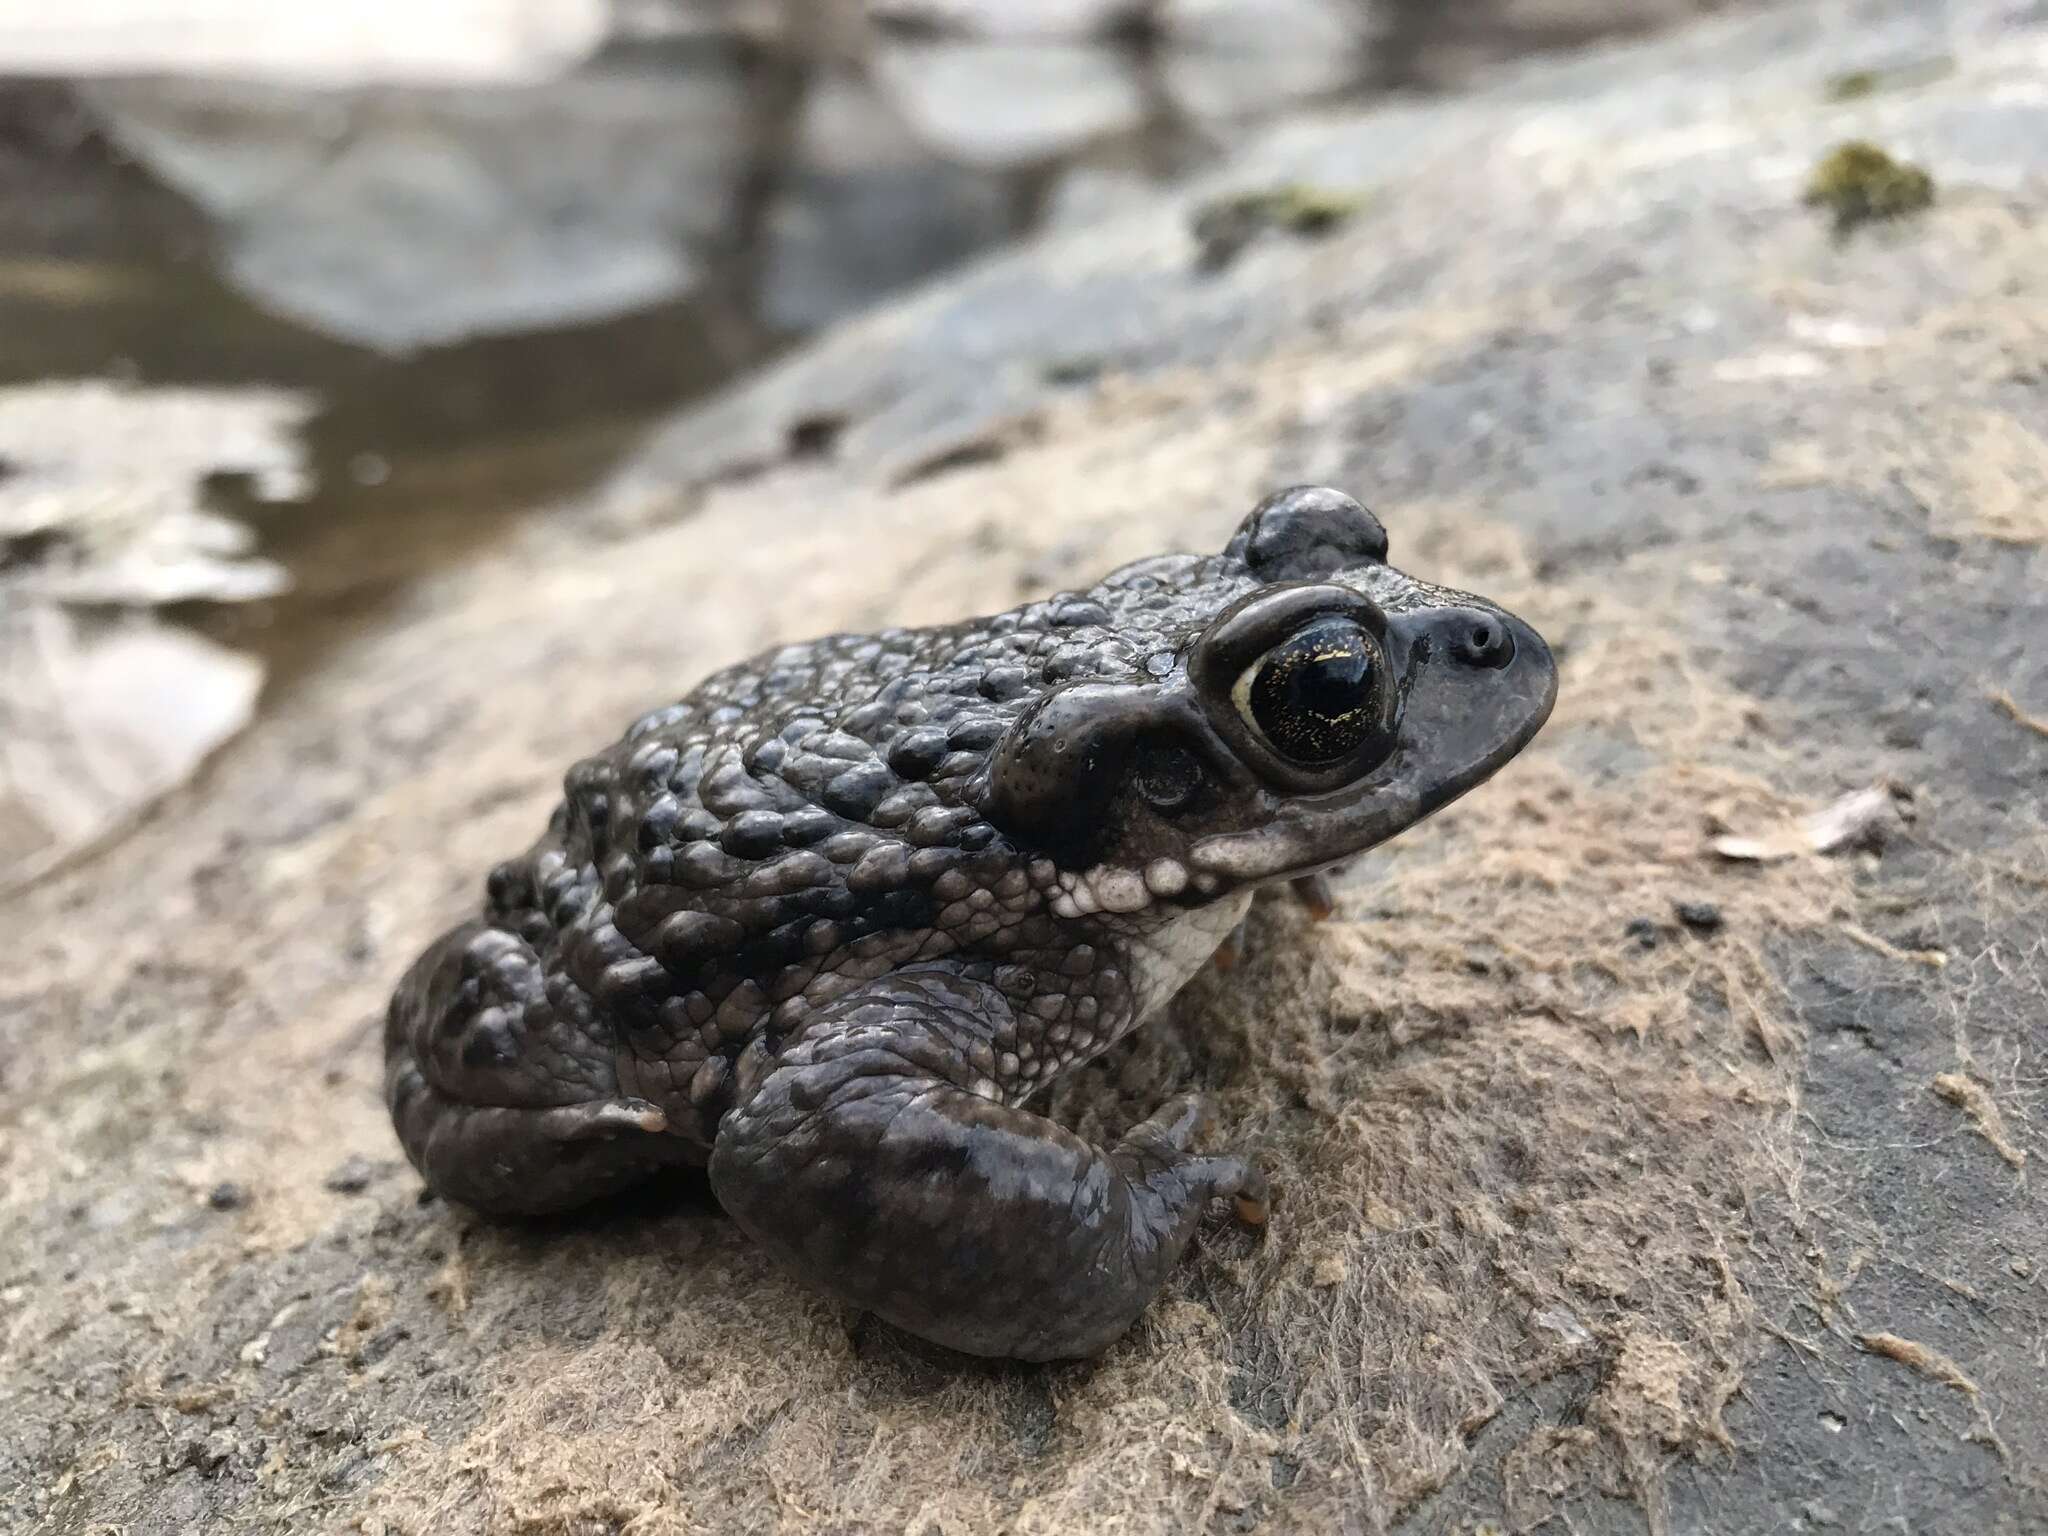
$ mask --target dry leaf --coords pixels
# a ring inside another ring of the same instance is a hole
[[[1727,859],[1768,862],[1810,853],[1828,853],[1858,840],[1880,821],[1890,803],[1891,789],[1881,784],[1848,794],[1826,807],[1786,826],[1755,836],[1724,834],[1712,839],[1712,851]]]
[[[1906,1365],[1920,1374],[1970,1396],[1975,1396],[1979,1390],[1975,1382],[1948,1356],[1924,1344],[1886,1332],[1857,1334],[1857,1343],[1866,1350]]]

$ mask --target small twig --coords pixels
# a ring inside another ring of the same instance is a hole
[[[1890,959],[1918,964],[1933,969],[1944,969],[1949,963],[1948,953],[1937,949],[1903,949],[1855,924],[1845,922],[1838,925],[1838,931],[1859,945]]]
[[[1927,1377],[1972,1397],[1977,1396],[1979,1389],[1976,1383],[1948,1356],[1923,1344],[1889,1333],[1880,1332],[1856,1335],[1856,1343],[1867,1351],[1899,1362]]]
[[[1987,691],[1987,696],[1992,704],[2025,728],[2048,738],[2048,719],[2031,714],[2022,707],[2010,691],[2002,688],[1994,688]]]
[[[1935,1093],[1945,1101],[1963,1110],[1980,1136],[2015,1170],[2024,1168],[2027,1152],[2013,1143],[2006,1132],[2002,1113],[1988,1091],[1977,1081],[1960,1073],[1943,1073],[1935,1076],[1930,1085]]]

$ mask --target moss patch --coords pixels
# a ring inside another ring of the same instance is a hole
[[[1803,197],[1806,204],[1829,212],[1837,236],[1844,236],[1867,223],[1895,219],[1927,209],[1934,201],[1935,185],[1932,176],[1923,168],[1898,160],[1870,142],[1858,140],[1840,144],[1817,164]]]
[[[1943,79],[1954,71],[1954,60],[1943,55],[1888,66],[1845,71],[1829,77],[1823,88],[1824,98],[1830,102],[1845,103],[1861,100],[1883,91],[1906,88]]]
[[[1252,242],[1270,231],[1306,238],[1320,237],[1344,224],[1364,208],[1367,199],[1358,193],[1303,183],[1290,183],[1271,188],[1226,196],[1201,205],[1193,214],[1190,228],[1198,247],[1197,266],[1204,271],[1219,271],[1231,264]]]

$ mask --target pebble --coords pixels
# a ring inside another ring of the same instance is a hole
[[[1717,931],[1723,926],[1724,918],[1720,908],[1712,902],[1692,900],[1682,900],[1674,903],[1674,911],[1680,922],[1696,932],[1707,933]]]
[[[346,1194],[357,1194],[363,1192],[374,1178],[376,1170],[369,1160],[356,1154],[347,1159],[326,1177],[324,1187],[330,1191]]]

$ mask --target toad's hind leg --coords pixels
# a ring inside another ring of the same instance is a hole
[[[1170,1104],[1113,1149],[1103,1150],[1041,1117],[999,1102],[977,1062],[993,1062],[988,1044],[1011,1019],[1009,1001],[996,990],[934,970],[886,977],[836,1002],[814,1021],[720,1125],[710,1166],[713,1189],[739,1224],[808,1282],[917,1334],[970,1353],[1040,1360],[1095,1355],[1129,1327],[1175,1266],[1212,1197],[1235,1198],[1246,1221],[1264,1220],[1266,1183],[1257,1169],[1239,1158],[1197,1156],[1184,1150],[1197,1116],[1187,1100]]]
[[[451,931],[421,955],[394,993],[386,1021],[386,1097],[401,1143],[431,1189],[452,1200],[495,1214],[536,1214],[580,1206],[688,1159],[677,1141],[663,1134],[667,1120],[658,1105],[618,1093],[609,1027],[591,1017],[579,992],[566,994],[562,1010],[550,1000],[539,958],[524,939],[500,929],[474,922]]]

